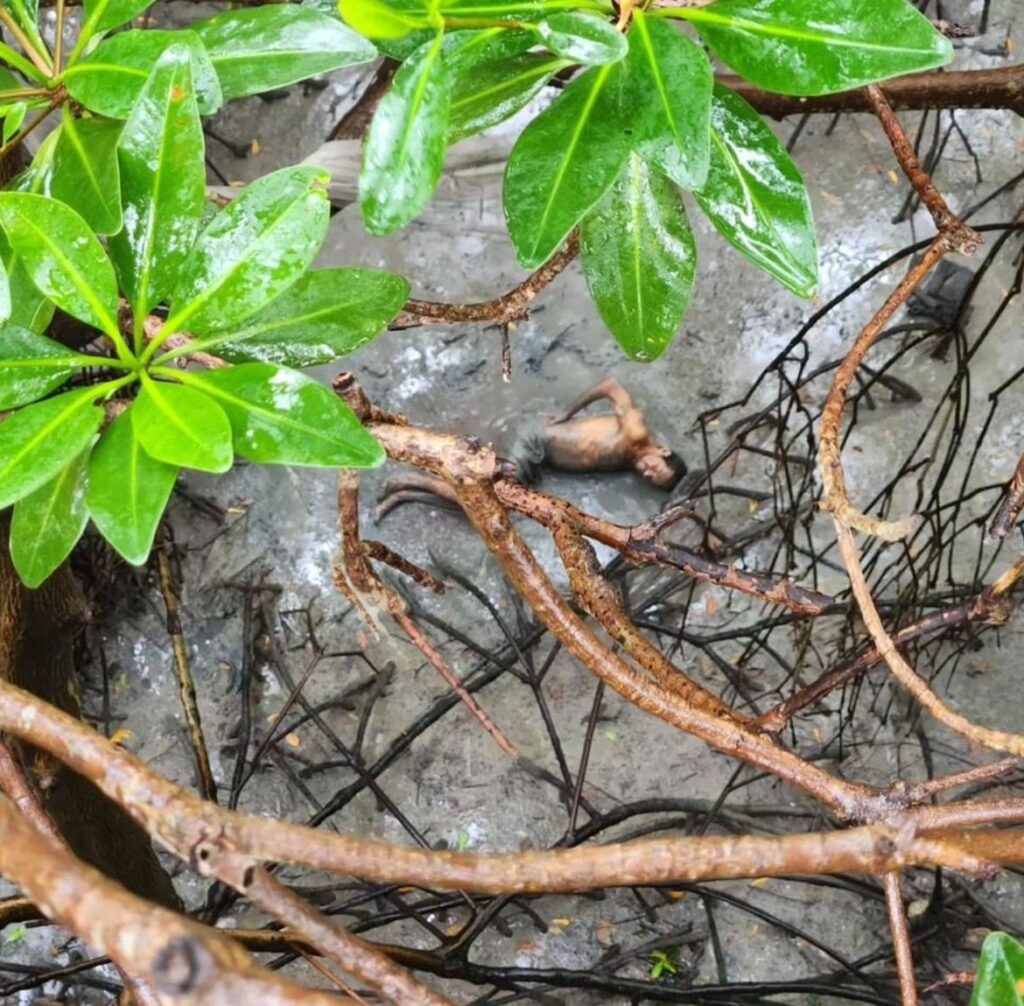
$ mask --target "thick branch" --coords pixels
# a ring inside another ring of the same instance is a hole
[[[1024,64],[994,69],[922,73],[893,78],[880,86],[894,110],[932,110],[965,108],[1008,109],[1024,116]],[[864,90],[859,89],[821,97],[803,98],[765,92],[735,76],[723,74],[718,76],[719,82],[735,90],[763,115],[780,120],[788,116],[815,113],[870,112],[874,110]]]

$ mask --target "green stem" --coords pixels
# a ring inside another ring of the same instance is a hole
[[[46,88],[24,88],[6,91],[0,91],[0,102],[15,101],[37,97],[44,96],[50,93]]]
[[[137,380],[134,373],[124,377],[93,386],[97,398],[102,397],[107,401],[117,390]]]
[[[41,73],[30,61],[4,42],[0,42],[0,59],[19,71],[27,77],[45,85],[48,80],[48,74]]]
[[[33,42],[5,7],[0,6],[0,21],[6,26],[25,54],[47,79],[53,72],[52,62],[43,42],[39,39],[39,49]]]
[[[72,357],[80,367],[96,367],[134,371],[134,365],[119,359],[117,360],[110,357],[76,353]]]

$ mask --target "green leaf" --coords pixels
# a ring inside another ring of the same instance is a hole
[[[543,88],[554,75],[571,64],[568,60],[537,53],[524,53],[513,57],[485,64],[455,76],[452,83],[452,97],[447,142],[451,144],[505,121],[526,106]]]
[[[18,133],[25,119],[28,109],[28,102],[20,101],[7,107],[5,111],[2,135],[2,140],[5,145]]]
[[[977,968],[974,988],[969,1006],[1024,1006],[1024,946],[1005,933],[993,932],[988,935],[983,944]]]
[[[224,336],[221,353],[231,359],[254,359],[291,366],[304,367],[331,362],[359,348],[384,330],[399,312],[408,298],[409,286],[404,278],[388,272],[359,269],[330,269],[309,272],[242,328]],[[210,345],[222,345],[220,340],[210,340]]]
[[[93,387],[73,391],[24,407],[0,423],[0,510],[29,494],[47,482],[84,450],[103,420],[103,410],[92,405],[98,394]]]
[[[186,372],[187,382],[217,400],[229,417],[238,454],[255,462],[324,467],[375,467],[383,463],[386,456],[381,446],[363,428],[354,414],[330,389],[296,371],[263,363],[250,363],[208,372]]]
[[[179,280],[171,299],[171,314],[166,327],[167,332],[186,331],[199,335],[234,327],[261,309],[291,285],[312,263],[326,235],[330,214],[326,191],[328,173],[315,167],[291,167],[269,174],[255,181],[215,217],[200,234],[180,270]]]
[[[48,192],[50,196],[67,204],[79,214],[97,235],[115,234],[122,226],[120,183],[116,149],[121,129],[118,123],[89,119],[76,119],[65,104],[58,137],[54,149]]]
[[[86,453],[83,452],[62,469],[58,474],[15,504],[10,532],[10,551],[14,566],[23,583],[30,588],[37,588],[64,562],[83,533],[89,516],[85,502],[86,486]]]
[[[428,11],[421,3],[398,0],[339,0],[340,13],[345,22],[365,37],[372,39],[399,39],[419,29],[430,28],[431,21]]]
[[[691,298],[696,261],[695,242],[680,195],[672,183],[633,154],[618,180],[597,207],[584,219],[581,228],[582,265],[591,294],[604,320],[624,351],[635,360],[651,361],[660,357],[675,335]]]
[[[41,332],[48,325],[54,309],[53,304],[39,292],[28,276],[19,257],[10,246],[1,228],[0,231],[0,261],[7,276],[11,302],[8,322],[36,332]]]
[[[227,471],[232,465],[231,429],[226,415],[217,403],[197,390],[179,383],[158,382],[144,375],[141,391],[129,411],[135,435],[151,457],[166,464],[219,473]]]
[[[443,43],[443,57],[451,75],[467,76],[469,71],[483,64],[523,53],[532,48],[536,43],[536,35],[531,31],[494,27],[494,28],[462,30],[445,33]]]
[[[629,153],[632,130],[619,111],[620,63],[591,69],[573,81],[558,99],[523,131],[509,157],[504,184],[504,204],[509,233],[519,261],[526,268],[537,268],[553,254],[584,215],[603,197],[618,175]]]
[[[710,125],[713,73],[704,51],[670,24],[635,11],[629,37],[629,54],[626,69],[626,105],[636,110],[636,151],[683,188],[696,188],[703,184],[707,176],[710,154]]]
[[[113,268],[101,245],[84,220],[73,210],[61,202],[33,194],[6,192],[0,194],[0,223],[12,248],[20,257],[35,286],[65,312],[119,339],[117,324],[118,292]]]
[[[952,44],[906,0],[718,0],[710,6],[674,9],[671,14],[694,23],[716,56],[758,87],[781,93],[799,95],[820,95],[846,90],[891,77],[945,65],[953,58]]]
[[[154,0],[84,0],[85,27],[91,33],[104,32],[130,22],[151,6]]]
[[[192,26],[204,44],[218,75],[225,99],[229,100],[281,87],[345,66],[372,61],[378,54],[374,46],[341,22],[312,10],[294,5],[275,4],[248,9],[229,10]]]
[[[810,201],[801,174],[773,132],[744,100],[723,85],[715,85],[712,115],[712,147],[709,174],[705,185],[694,193],[704,212],[722,235],[753,263],[766,271],[799,296],[812,297],[818,281],[817,247]]]
[[[205,197],[204,139],[192,80],[190,49],[176,44],[161,54],[123,129],[117,152],[120,160],[125,227],[110,243],[111,256],[136,317],[145,317],[174,287],[180,268],[198,235]]]
[[[177,478],[178,468],[152,458],[143,448],[135,432],[131,413],[134,407],[119,417],[104,431],[89,458],[87,504],[93,522],[114,549],[133,565],[142,565],[149,555],[156,532]]]
[[[146,29],[121,32],[104,41],[85,58],[67,67],[60,79],[72,97],[92,111],[112,118],[123,119],[130,114],[153,68],[162,54],[172,45],[183,44],[188,46],[192,55],[193,78],[199,110],[202,115],[214,114],[224,102],[216,71],[199,37],[192,31]]]
[[[545,46],[555,54],[585,65],[601,65],[617,62],[626,56],[628,49],[627,39],[612,24],[598,16],[580,11],[567,11],[552,15],[537,25],[537,31]]]
[[[10,323],[0,327],[0,410],[10,409],[34,401],[61,385],[77,369],[85,365],[85,359],[54,340]]]
[[[5,325],[11,318],[13,308],[10,278],[9,273],[2,257],[0,257],[0,325]]]
[[[373,234],[388,234],[408,224],[428,202],[437,184],[443,167],[450,107],[450,76],[442,55],[442,34],[418,49],[403,65],[396,75],[391,89],[380,102],[366,138],[359,182],[359,195],[363,218],[367,229]]]

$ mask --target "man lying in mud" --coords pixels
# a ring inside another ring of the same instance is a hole
[[[544,470],[581,473],[633,470],[654,486],[670,492],[688,470],[680,457],[653,439],[641,409],[636,406],[628,392],[613,378],[607,378],[577,398],[563,414],[547,420],[526,420],[515,441],[510,462],[516,477],[526,485],[539,482]],[[440,497],[457,505],[452,489],[441,480],[417,473],[388,481],[382,489],[376,514],[378,521],[402,503],[427,500],[424,494]],[[598,401],[608,401],[613,413],[580,417],[576,414]]]

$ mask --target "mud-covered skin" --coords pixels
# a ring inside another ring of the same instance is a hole
[[[633,470],[656,487],[671,491],[688,471],[685,463],[672,451],[658,444],[651,435],[643,413],[634,403],[627,391],[615,379],[607,378],[573,401],[566,413],[548,420],[526,418],[522,423],[508,459],[517,479],[526,486],[539,482],[544,470],[581,473]],[[419,473],[412,473],[401,478],[389,480],[381,490],[376,516],[378,521],[401,503],[423,499],[421,494],[427,493],[458,505],[451,490],[444,481]],[[574,418],[577,412],[603,399],[611,403],[614,414]]]

